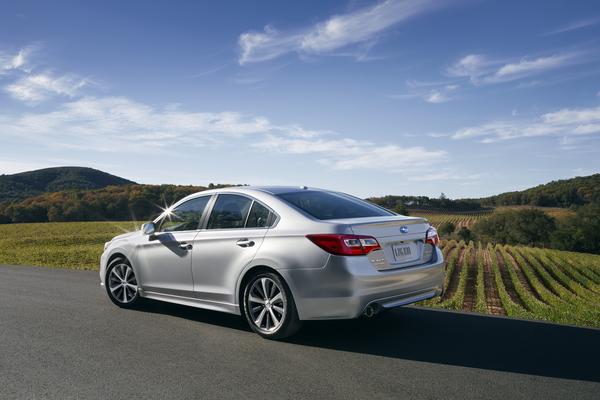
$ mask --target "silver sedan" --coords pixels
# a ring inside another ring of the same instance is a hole
[[[266,338],[282,338],[297,332],[302,320],[357,318],[362,315],[371,316],[384,310],[441,295],[444,278],[444,263],[436,230],[423,218],[402,216],[360,199],[343,193],[302,187],[232,187],[201,192],[188,196],[167,209],[156,220],[143,225],[142,230],[118,236],[106,243],[100,262],[100,279],[112,301],[120,307],[130,307],[147,298],[242,315],[253,331]]]

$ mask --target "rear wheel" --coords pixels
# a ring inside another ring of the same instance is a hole
[[[244,291],[243,300],[243,307],[245,317],[252,330],[264,338],[273,339],[281,339],[294,334],[301,326],[293,298],[289,289],[283,280],[277,274],[270,272],[264,272],[256,275],[247,281]]]
[[[119,258],[112,260],[106,272],[105,286],[110,299],[114,303],[120,307],[128,308],[140,302],[140,298],[138,292],[138,282],[132,267],[128,260],[124,258]]]

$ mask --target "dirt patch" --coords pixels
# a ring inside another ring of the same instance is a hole
[[[473,311],[475,303],[476,296],[476,292],[477,260],[477,249],[473,248],[471,252],[471,256],[467,264],[463,267],[468,268],[467,273],[467,278],[465,288],[465,294],[463,302],[463,310],[469,311]]]
[[[525,265],[525,266],[522,267],[528,267],[540,284],[548,291],[558,297],[559,297],[559,295],[555,290],[555,289],[548,285],[547,284],[544,280],[539,272],[526,258],[521,252],[518,252],[521,256],[524,261]],[[507,250],[511,257],[513,257],[513,252],[513,250]],[[513,258],[513,262],[517,263],[515,262],[517,261]]]
[[[552,269],[543,261],[542,260],[538,255],[532,254],[532,256],[541,266],[553,279],[558,285],[575,295],[577,295],[572,289],[565,285]],[[554,265],[558,268],[556,269],[561,269],[555,264]],[[551,261],[549,260],[549,262],[553,262]]]
[[[591,279],[580,271],[577,271],[574,266],[568,263],[554,257],[550,254],[549,259],[555,263],[553,264],[567,276],[574,281],[579,282],[577,278],[577,274],[590,281],[587,284],[579,283],[583,286],[588,290],[596,294],[600,294],[600,290],[596,287]]]
[[[496,250],[496,256],[501,275],[502,280],[509,296],[514,303],[518,304],[527,309],[524,303],[517,293],[513,282],[508,271],[504,261],[504,258],[500,252],[501,251]],[[536,292],[531,290],[532,289],[521,271],[518,267],[514,267],[517,274],[519,280],[524,287],[529,289],[534,295],[538,295]]]
[[[482,249],[484,258],[484,283],[486,303],[487,308],[489,313],[496,315],[507,315],[502,305],[499,295],[498,289],[496,285],[491,266],[491,257],[487,249]]]
[[[442,251],[443,252],[444,260],[447,260],[448,258],[449,253],[456,247],[456,243],[452,242],[453,243],[450,243],[445,246],[444,247]]]
[[[456,250],[460,252],[459,253],[456,263],[449,281],[447,290],[443,293],[442,299],[443,301],[449,299],[453,297],[458,285],[459,278],[460,272],[463,267],[463,262],[466,246],[463,247]]]
[[[518,276],[519,280],[526,290],[530,292],[535,298],[541,302],[546,303],[540,296],[538,292],[534,288],[529,281],[529,280],[522,270],[514,258],[511,252],[507,249],[506,253],[510,261]]]

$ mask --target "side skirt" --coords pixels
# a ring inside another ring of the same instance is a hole
[[[177,304],[199,308],[229,313],[237,315],[241,315],[239,306],[235,304],[226,303],[214,301],[201,300],[196,298],[191,298],[168,294],[146,291],[141,291],[140,295],[145,298]]]

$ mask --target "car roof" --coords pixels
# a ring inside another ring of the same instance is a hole
[[[310,188],[306,186],[252,186],[248,188],[269,193],[275,195],[286,193],[297,192],[308,190],[317,191],[324,191],[324,189]]]
[[[306,186],[228,186],[220,188],[204,190],[200,192],[194,193],[197,194],[203,193],[206,194],[212,193],[231,192],[253,192],[257,191],[271,194],[275,195],[285,193],[300,192],[305,190],[318,191],[325,191],[324,189],[310,188]]]
[[[298,192],[307,190],[314,191],[326,191],[322,189],[310,188],[303,186],[232,186],[220,188],[210,189],[199,192],[197,192],[185,197],[185,199],[202,195],[209,195],[227,192],[232,193],[244,193],[261,192],[273,195],[276,195],[286,193]]]

